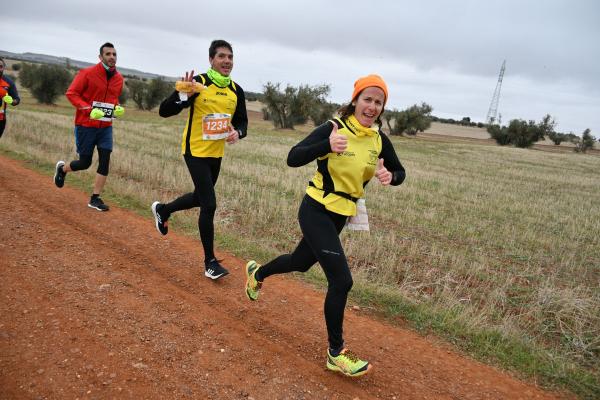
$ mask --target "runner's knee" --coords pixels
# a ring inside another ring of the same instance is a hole
[[[347,266],[341,269],[337,269],[335,273],[327,272],[333,270],[326,267],[323,269],[327,269],[326,274],[328,281],[328,290],[337,293],[341,294],[345,294],[349,292],[353,285],[353,279],[350,271]]]
[[[80,155],[80,156],[79,160],[75,160],[70,162],[70,167],[72,171],[77,171],[84,170],[88,169],[91,165],[92,161],[92,155]]]
[[[203,216],[210,216],[210,217],[214,216],[214,215],[216,211],[216,204],[212,203],[213,204],[202,204],[201,202],[200,207],[200,214]]]
[[[343,294],[347,294],[351,289],[353,285],[353,280],[350,276],[349,278],[333,279],[329,284],[328,290],[336,293]]]
[[[97,168],[97,173],[104,176],[107,176],[109,172],[109,168],[110,158],[111,151],[106,149],[98,148],[99,159],[98,170]]]
[[[193,194],[201,210],[201,214],[208,215],[214,215],[216,211],[216,199],[214,195],[210,195],[202,194],[197,191]]]

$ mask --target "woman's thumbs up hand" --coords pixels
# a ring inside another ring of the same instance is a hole
[[[379,181],[382,185],[388,185],[391,183],[392,177],[392,173],[385,168],[383,159],[379,159],[378,162],[375,174]]]
[[[329,138],[330,145],[332,152],[341,153],[345,151],[347,147],[347,139],[345,136],[338,133],[338,128],[337,124],[333,121],[333,128]]]

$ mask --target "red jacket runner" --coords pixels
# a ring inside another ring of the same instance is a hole
[[[76,107],[75,121],[75,125],[87,127],[101,128],[110,126],[112,123],[112,118],[104,118],[109,121],[92,120],[89,116],[93,102],[106,103],[110,104],[114,107],[118,104],[123,85],[123,77],[117,70],[109,80],[101,62],[96,65],[80,70],[77,74],[66,92],[66,96],[71,103]]]

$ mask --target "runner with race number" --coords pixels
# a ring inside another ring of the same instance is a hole
[[[214,252],[214,216],[216,209],[215,187],[218,177],[226,143],[234,143],[246,136],[248,122],[243,89],[231,79],[230,74],[233,67],[233,53],[231,45],[223,40],[216,40],[211,43],[209,50],[209,61],[211,68],[205,73],[194,76],[193,70],[176,83],[174,92],[160,104],[159,114],[164,118],[179,114],[184,109],[189,109],[186,125],[183,131],[181,150],[194,186],[194,191],[187,193],[168,203],[154,202],[151,207],[155,220],[155,225],[160,234],[166,235],[168,231],[168,219],[174,212],[199,207],[198,228],[204,252],[205,277],[215,280],[228,274],[227,269],[221,265]]]
[[[99,63],[91,67],[80,70],[66,92],[66,96],[76,109],[75,120],[75,141],[79,159],[72,161],[68,164],[61,160],[56,165],[54,179],[55,185],[59,188],[63,187],[67,173],[74,171],[85,170],[91,167],[94,149],[97,149],[99,161],[92,195],[87,206],[100,211],[108,211],[109,207],[104,203],[100,196],[106,182],[109,170],[110,157],[113,147],[113,139],[112,124],[113,118],[123,115],[124,109],[119,104],[119,97],[122,91],[123,83],[123,77],[116,69],[117,54],[113,45],[107,42],[100,47]]]
[[[387,85],[380,76],[372,74],[357,79],[350,100],[338,110],[338,117],[324,123],[316,128],[288,152],[287,166],[298,168],[316,161],[316,170],[306,189],[306,193],[299,207],[298,220],[302,236],[295,249],[290,253],[280,255],[262,266],[252,259],[246,265],[246,295],[250,301],[257,301],[265,280],[275,275],[293,272],[306,272],[319,262],[328,283],[324,303],[324,312],[328,344],[325,364],[327,369],[352,377],[362,376],[373,368],[369,361],[361,359],[346,347],[343,335],[344,316],[348,295],[353,283],[350,266],[339,236],[351,217],[359,216],[362,208],[366,218],[366,206],[363,201],[367,184],[375,177],[384,186],[398,186],[405,180],[406,174],[391,141],[381,130],[384,107],[388,98]],[[372,339],[367,332],[359,332],[356,336],[368,342]],[[365,219],[352,223],[364,230]],[[255,345],[250,338],[250,346]]]

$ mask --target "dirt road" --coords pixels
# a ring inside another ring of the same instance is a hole
[[[244,261],[220,252],[232,274],[221,281],[213,282],[203,277],[199,241],[179,235],[175,226],[166,238],[158,235],[151,220],[114,207],[106,214],[87,208],[88,195],[68,186],[57,190],[49,178],[24,168],[20,163],[0,156],[0,399],[9,399],[339,399],[548,399],[565,398],[519,381],[504,373],[464,357],[411,332],[382,323],[351,309],[346,312],[346,340],[356,352],[374,363],[374,373],[354,380],[325,370],[326,335],[322,313],[323,294],[289,278],[273,277],[265,285],[260,302],[250,303],[243,294]]]

